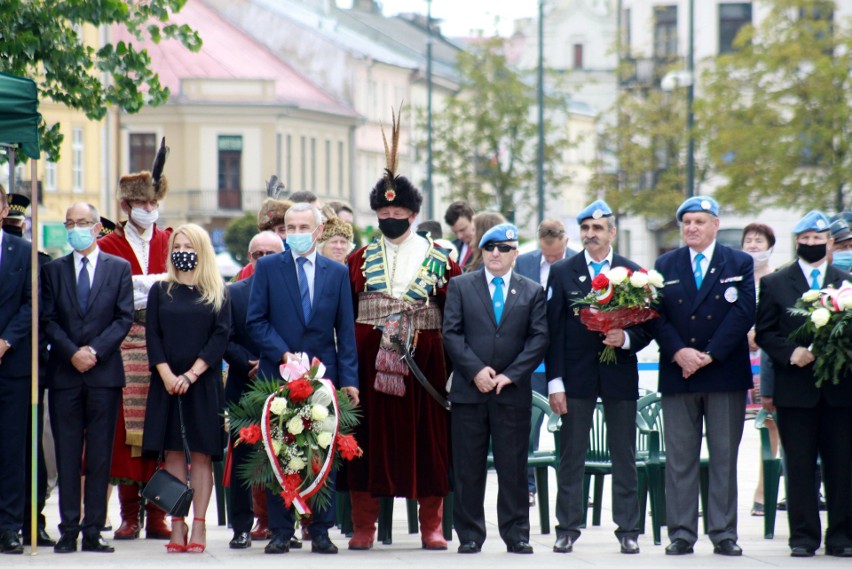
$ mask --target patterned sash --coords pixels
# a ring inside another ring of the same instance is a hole
[[[146,405],[151,376],[148,363],[144,325],[134,322],[127,336],[121,345],[121,354],[125,375],[126,385],[123,391],[123,404],[126,436],[125,443],[131,447],[131,456],[136,457],[141,456],[141,451]]]

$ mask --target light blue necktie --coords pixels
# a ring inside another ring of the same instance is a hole
[[[810,286],[811,290],[819,290],[820,286],[819,279],[820,273],[819,269],[813,269],[811,272],[812,281]]]
[[[703,281],[703,272],[701,266],[701,262],[705,257],[702,253],[698,253],[695,257],[694,261],[695,263],[694,273],[696,286],[697,289],[700,289]]]
[[[304,266],[308,259],[305,257],[297,257],[299,285],[302,307],[305,323],[309,321],[311,313],[311,302],[308,281]]]
[[[78,300],[83,313],[86,313],[88,309],[88,305],[91,289],[91,283],[89,273],[87,269],[88,258],[82,257],[81,261],[82,267],[78,276],[77,291]]]
[[[495,287],[495,290],[492,299],[493,308],[494,308],[495,319],[498,325],[500,322],[504,305],[504,295],[502,286],[505,281],[500,277],[495,277],[491,280]]]
[[[605,261],[597,262],[591,261],[590,264],[592,267],[594,272],[594,276],[598,276],[601,272],[604,267],[608,262],[607,260],[603,260]]]

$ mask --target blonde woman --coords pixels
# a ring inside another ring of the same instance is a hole
[[[168,552],[203,552],[206,546],[205,516],[213,485],[212,460],[221,460],[225,444],[222,414],[225,402],[221,368],[230,330],[230,311],[225,286],[217,270],[214,251],[208,233],[198,225],[187,224],[177,228],[169,239],[167,278],[153,286],[149,294],[146,329],[148,359],[152,374],[145,419],[143,453],[154,457],[164,450],[166,470],[178,479],[185,480],[186,467],[180,431],[177,395],[180,397],[191,461],[191,481],[194,491],[192,532],[183,518],[173,518],[170,543],[166,545]]]

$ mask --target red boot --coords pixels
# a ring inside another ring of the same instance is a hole
[[[120,526],[114,533],[114,539],[119,540],[130,540],[139,538],[140,528],[140,508],[141,498],[137,484],[121,484],[117,486],[120,505],[120,513],[122,521]]]
[[[145,506],[146,516],[146,522],[145,527],[146,535],[146,539],[169,540],[171,535],[171,532],[165,521],[165,512],[148,501]]]
[[[266,494],[263,488],[252,487],[253,510],[257,519],[254,527],[251,532],[252,539],[257,540],[268,540],[271,536],[271,532],[268,528],[268,516],[266,504]]]
[[[443,498],[439,497],[419,498],[419,518],[421,529],[421,537],[423,549],[432,550],[446,550],[448,546],[447,542],[444,538],[442,529],[443,511]]]
[[[348,543],[349,550],[367,550],[372,548],[374,542],[379,509],[379,500],[370,495],[368,492],[350,492],[352,508],[353,536]]]

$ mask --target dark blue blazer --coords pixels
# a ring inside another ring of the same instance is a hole
[[[519,274],[528,278],[538,283],[540,279],[541,258],[542,254],[540,248],[536,250],[519,255],[516,260],[514,269]],[[563,259],[567,259],[575,255],[577,252],[566,247]],[[546,283],[540,283],[543,287]]]
[[[753,260],[748,254],[725,246],[717,242],[700,290],[696,289],[689,248],[682,247],[661,256],[654,267],[664,276],[665,284],[659,306],[660,318],[655,321],[655,336],[660,347],[659,380],[658,390],[662,393],[712,392],[746,390],[753,387],[747,337],[747,333],[755,323],[756,302],[753,275]],[[682,369],[674,361],[675,353],[686,346],[711,354],[713,362],[687,379],[682,378]]]
[[[32,327],[31,248],[30,242],[5,232],[2,237],[2,253],[0,253],[0,338],[9,342],[12,347],[6,353],[0,362],[0,378],[29,378],[31,374],[31,331]]]
[[[65,389],[78,386],[81,382],[90,387],[123,387],[126,381],[119,347],[132,326],[134,309],[130,263],[122,258],[99,252],[87,312],[83,312],[77,298],[75,267],[72,253],[44,265],[41,274],[42,321],[47,340],[51,345],[47,376],[48,387],[52,389]],[[71,363],[71,359],[81,346],[91,346],[97,353],[97,365],[82,375]]]
[[[228,286],[229,292],[231,316],[231,329],[228,345],[223,358],[229,363],[228,379],[226,387],[226,397],[228,401],[237,401],[249,380],[248,374],[253,366],[248,361],[253,360],[258,360],[260,350],[258,345],[249,333],[246,323],[251,285],[255,277],[251,276]]]
[[[630,350],[616,349],[616,364],[603,364],[598,360],[604,347],[602,334],[589,331],[580,320],[579,312],[584,307],[573,303],[591,292],[591,280],[585,255],[578,254],[570,258],[559,261],[551,267],[547,288],[547,315],[551,341],[546,357],[546,376],[548,380],[562,378],[567,398],[585,399],[602,397],[620,400],[636,400],[638,396],[638,374],[636,353],[649,344],[652,337],[650,327],[645,325],[635,326],[626,331],[630,338]],[[615,253],[612,263],[613,267],[626,267],[634,271],[640,268],[637,264]]]
[[[313,302],[310,321],[306,323],[303,315],[295,261],[291,252],[285,252],[263,257],[257,263],[251,287],[246,323],[248,332],[260,349],[260,373],[267,377],[280,378],[279,369],[284,352],[306,352],[310,358],[318,357],[326,367],[326,377],[334,382],[337,387],[358,387],[357,360],[354,329],[354,311],[347,267],[320,255],[316,255]]]

